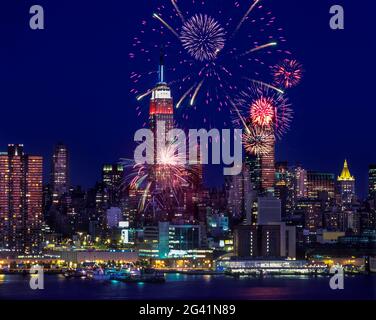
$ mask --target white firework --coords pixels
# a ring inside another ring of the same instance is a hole
[[[225,38],[226,34],[225,31],[217,21],[208,15],[197,14],[184,23],[181,31],[180,38],[183,46],[191,56],[200,61],[211,61],[215,59],[220,51],[225,47]]]

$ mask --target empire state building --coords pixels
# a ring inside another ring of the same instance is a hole
[[[155,137],[157,137],[157,124],[162,121],[166,123],[165,124],[166,132],[173,129],[174,125],[174,118],[173,113],[174,109],[173,105],[173,101],[170,88],[165,81],[165,74],[164,57],[161,53],[159,68],[159,79],[157,84],[152,91],[151,96],[149,114],[149,118],[150,128],[153,132]],[[156,145],[155,146],[154,150],[157,150]]]
[[[165,73],[164,56],[161,52],[159,67],[159,78],[156,85],[151,92],[151,96],[149,114],[149,120],[150,128],[154,135],[154,159],[155,163],[154,168],[154,175],[156,190],[164,189],[169,179],[171,179],[170,172],[166,171],[166,167],[160,163],[159,152],[163,152],[163,150],[157,150],[167,146],[166,145],[165,138],[161,145],[157,142],[162,132],[158,132],[158,128],[163,124],[165,129],[164,135],[166,139],[167,133],[174,128],[174,111],[173,100],[170,88],[165,81]]]

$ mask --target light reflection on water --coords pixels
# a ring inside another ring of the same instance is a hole
[[[370,276],[363,276],[347,277],[345,281],[345,290],[338,290],[334,291],[329,288],[329,277],[293,276],[241,277],[237,279],[229,276],[207,275],[166,274],[166,283],[162,284],[136,283],[125,283],[118,281],[100,282],[82,279],[66,279],[61,275],[56,276],[46,275],[45,280],[45,290],[34,291],[29,288],[30,277],[26,277],[14,275],[0,275],[0,299],[65,299],[82,300],[86,299],[95,300],[107,299],[111,300],[146,299],[210,299],[226,300],[237,299],[241,300],[266,299],[278,300],[299,299],[307,300],[322,299],[333,299],[337,300],[344,299],[376,299],[376,275]]]

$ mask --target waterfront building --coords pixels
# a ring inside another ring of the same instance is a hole
[[[182,255],[186,254],[188,251],[200,249],[202,248],[203,229],[202,225],[173,225],[168,222],[159,222],[159,236],[158,240],[159,244],[159,257],[161,258]]]
[[[286,257],[295,258],[296,254],[296,228],[293,226],[287,226],[286,223],[281,221],[281,201],[270,194],[265,197],[258,197],[258,219],[257,224],[243,224],[235,227],[234,234],[234,252],[237,257]]]
[[[325,273],[327,266],[323,263],[318,263],[312,264],[304,260],[278,259],[260,259],[244,258],[224,256],[215,261],[216,270],[221,271],[227,271],[232,273],[251,274],[258,274],[262,273],[273,274],[304,274]]]
[[[255,258],[264,257],[281,257],[296,258],[296,228],[293,226],[288,226],[283,222],[276,223],[278,222],[267,225],[240,225],[234,228],[234,254],[238,257],[251,257]]]
[[[58,256],[60,260],[70,263],[76,264],[88,262],[102,263],[106,263],[109,261],[113,261],[123,263],[134,263],[138,261],[138,253],[133,251],[127,250],[69,250],[57,248],[50,252],[51,253]]]
[[[43,219],[42,215],[43,193],[42,181],[43,161],[42,157],[38,156],[25,155],[23,145],[9,145],[7,153],[0,153],[0,247],[17,253],[32,254],[39,253],[41,250],[40,246],[41,238],[41,230]]]

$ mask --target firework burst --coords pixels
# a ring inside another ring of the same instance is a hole
[[[208,15],[199,14],[194,16],[186,22],[183,25],[180,38],[183,46],[191,55],[193,57],[201,62],[214,60],[216,57],[225,46],[225,32],[218,22]]]
[[[269,154],[272,150],[275,140],[274,135],[272,131],[259,126],[251,126],[250,128],[248,127],[243,135],[243,144],[245,148],[246,152],[250,154],[257,155],[257,156]]]
[[[237,125],[241,124],[244,127],[251,126],[260,127],[263,129],[273,132],[275,137],[280,139],[285,132],[289,129],[293,116],[293,112],[288,99],[285,95],[266,86],[261,84],[255,84],[242,91],[235,100],[234,107],[237,112],[233,122]]]
[[[268,97],[261,97],[253,102],[250,109],[250,116],[252,120],[253,125],[256,125],[262,127],[271,127],[275,117],[274,111],[275,113],[275,108],[273,104],[274,102],[272,98]]]
[[[285,59],[283,62],[277,65],[272,68],[272,74],[274,79],[274,83],[285,88],[291,88],[297,86],[301,82],[303,75],[303,67],[298,61],[294,60]]]
[[[165,210],[173,202],[175,206],[179,206],[179,196],[184,188],[190,188],[196,167],[186,167],[185,160],[186,155],[179,154],[177,151],[179,147],[178,141],[174,141],[169,143],[157,153],[156,160],[156,164],[138,164],[132,159],[121,159],[121,163],[128,174],[126,174],[123,187],[142,192],[139,203],[139,211],[143,212],[151,208],[154,210]]]
[[[165,3],[157,8],[153,15],[154,19],[147,19],[143,21],[138,35],[134,37],[133,49],[129,56],[133,60],[141,61],[135,64],[144,66],[144,71],[137,70],[131,73],[131,79],[135,86],[130,91],[141,100],[150,89],[151,78],[157,79],[156,63],[159,49],[162,43],[165,48],[167,65],[166,76],[170,87],[177,97],[176,101],[177,117],[181,120],[189,120],[200,109],[200,118],[205,124],[216,125],[215,112],[226,112],[227,116],[221,118],[227,120],[231,110],[231,101],[245,84],[245,77],[259,81],[263,75],[270,76],[270,68],[291,54],[285,47],[286,40],[283,35],[283,29],[276,25],[276,17],[263,5],[261,0],[249,0],[241,3],[237,0],[199,1],[194,0],[181,1],[171,0],[171,4]]]

